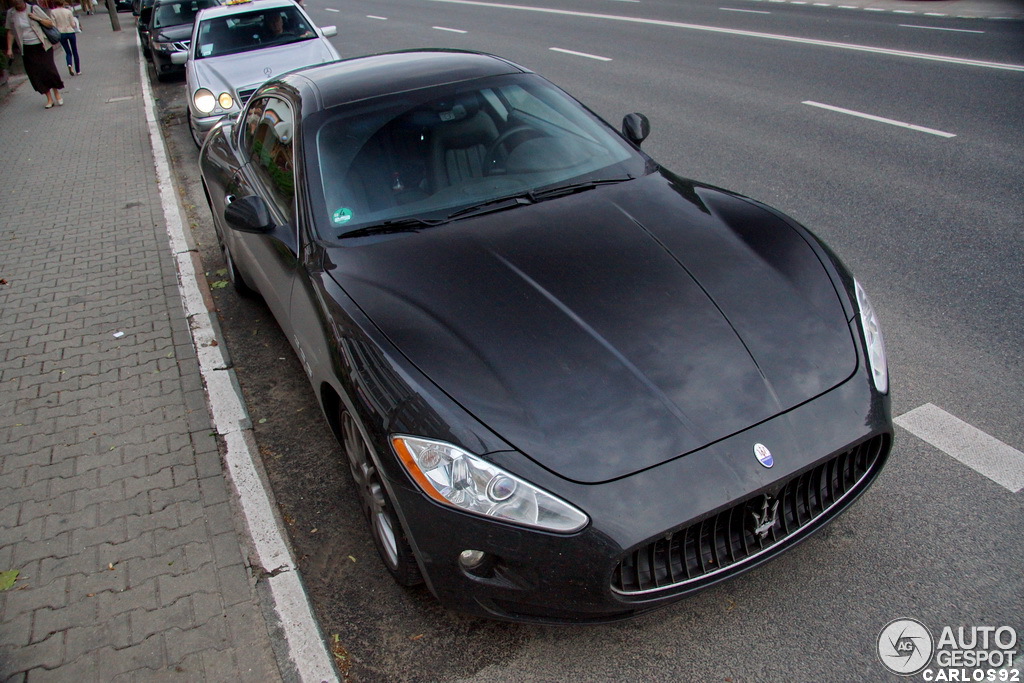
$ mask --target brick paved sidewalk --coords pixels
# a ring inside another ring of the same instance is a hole
[[[16,583],[0,595],[0,680],[145,680],[273,681],[281,678],[240,540],[184,312],[160,202],[139,80],[138,54],[130,15],[120,14],[123,31],[112,33],[106,14],[82,17],[85,31],[79,36],[83,75],[67,77],[61,51],[55,55],[65,81],[64,106],[43,110],[45,99],[24,82],[0,103],[0,157],[6,170],[0,202],[0,304],[0,572],[18,571]]]

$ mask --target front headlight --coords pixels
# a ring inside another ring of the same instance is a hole
[[[199,112],[207,115],[213,111],[217,104],[217,100],[211,91],[205,88],[200,88],[193,94],[193,102]]]
[[[588,517],[576,508],[527,482],[478,457],[446,443],[408,436],[394,436],[392,444],[401,461],[419,487],[435,501],[464,511],[513,523],[555,532],[570,533],[583,528],[588,522]]]
[[[856,278],[854,281],[857,304],[866,344],[866,350],[874,384],[877,390],[882,393],[888,393],[888,377],[886,353],[884,342],[877,316],[865,292]]]

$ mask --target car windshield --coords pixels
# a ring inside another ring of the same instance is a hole
[[[155,7],[152,19],[152,28],[162,28],[187,24],[192,24],[199,10],[219,5],[216,0],[184,0],[184,1],[161,3]]]
[[[201,22],[198,33],[198,43],[195,50],[195,58],[199,59],[243,52],[316,38],[315,31],[296,6],[254,11],[207,19]]]
[[[503,210],[611,182],[621,182],[645,173],[649,161],[574,100],[539,76],[515,75],[397,94],[327,110],[309,122],[307,147],[317,152],[307,157],[318,230],[327,239],[434,225],[481,212]]]

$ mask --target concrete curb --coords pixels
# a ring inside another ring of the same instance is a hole
[[[225,443],[224,465],[246,527],[251,562],[262,586],[260,593],[272,637],[275,652],[283,677],[308,683],[340,680],[316,620],[260,463],[251,423],[235,374],[227,357],[204,274],[184,222],[171,174],[164,140],[156,119],[154,102],[145,62],[140,49],[140,70],[146,116],[151,138],[159,189],[171,249],[176,261],[179,289],[206,390],[209,409],[217,433]]]

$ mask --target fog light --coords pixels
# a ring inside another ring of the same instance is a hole
[[[478,550],[463,550],[459,556],[459,561],[462,567],[468,570],[474,569],[480,566],[486,558],[486,553]]]

